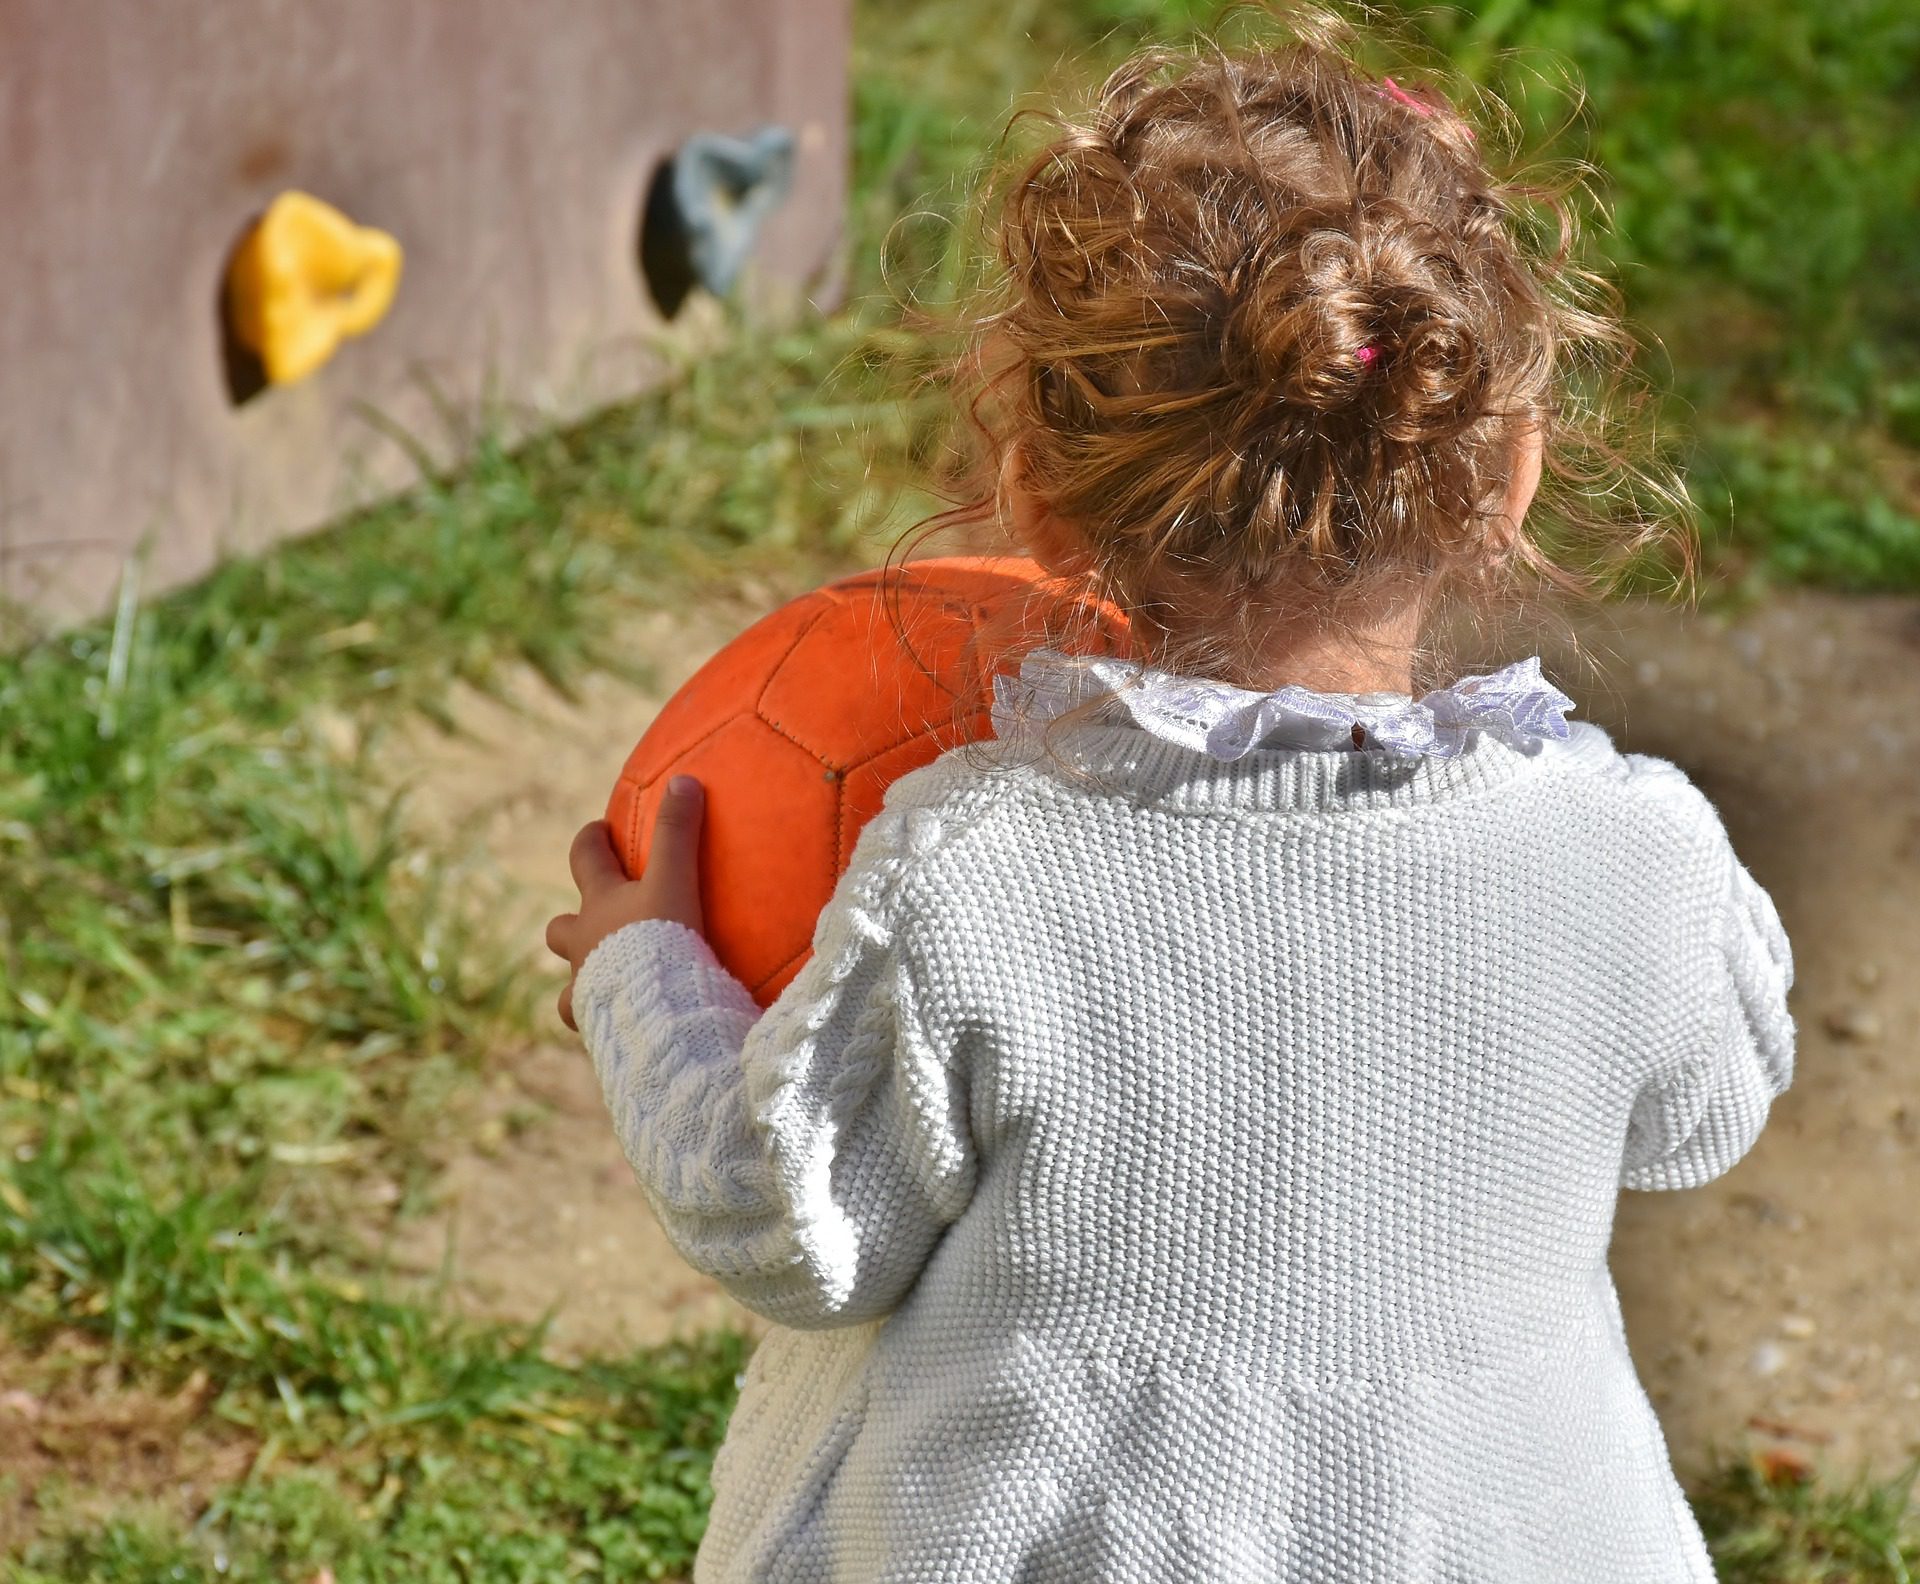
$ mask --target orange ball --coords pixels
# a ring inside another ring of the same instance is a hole
[[[631,755],[610,800],[607,817],[628,875],[641,873],[660,796],[672,774],[699,777],[707,792],[699,861],[706,935],[720,961],[749,988],[761,1006],[769,1005],[809,958],[814,925],[851,856],[860,829],[880,808],[887,785],[950,747],[991,734],[985,704],[957,720],[960,694],[986,699],[985,677],[1015,648],[1044,637],[1043,618],[1061,609],[1037,589],[1043,576],[1034,562],[1014,556],[926,559],[851,576],[794,600],[751,626],[719,651],[669,700]],[[1096,611],[1097,631],[1106,646],[1121,646],[1126,624],[1109,605]]]

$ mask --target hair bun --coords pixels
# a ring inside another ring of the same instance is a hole
[[[1464,271],[1406,222],[1376,219],[1354,223],[1344,215],[1338,229],[1325,218],[1304,233],[1287,227],[1247,262],[1247,278],[1226,323],[1227,357],[1250,381],[1277,393],[1283,404],[1326,416],[1351,414],[1397,442],[1426,443],[1455,438],[1484,412],[1491,369],[1466,289]]]

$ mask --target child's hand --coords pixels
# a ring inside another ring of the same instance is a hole
[[[703,806],[702,784],[691,776],[674,776],[658,808],[642,877],[629,881],[625,874],[605,821],[590,822],[574,838],[569,857],[571,872],[582,898],[579,912],[556,916],[548,925],[545,940],[549,949],[569,963],[572,973],[558,1003],[559,1016],[569,1029],[577,1029],[572,1010],[573,978],[592,950],[607,936],[629,923],[652,918],[671,919],[700,932],[704,925],[696,864]]]

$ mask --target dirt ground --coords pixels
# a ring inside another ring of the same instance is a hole
[[[202,1511],[211,1492],[244,1476],[260,1449],[254,1437],[214,1419],[208,1409],[215,1390],[205,1373],[195,1373],[169,1396],[125,1384],[104,1342],[75,1334],[63,1338],[47,1355],[59,1364],[36,1390],[0,1388],[0,1559],[42,1529],[48,1507],[58,1509],[67,1528],[83,1529],[99,1515],[135,1500],[189,1512]],[[0,1344],[0,1381],[47,1377],[46,1358],[29,1371]]]
[[[1674,758],[1716,799],[1744,859],[1777,901],[1797,954],[1798,1075],[1754,1151],[1733,1172],[1697,1192],[1623,1195],[1612,1256],[1634,1353],[1684,1476],[1749,1445],[1790,1447],[1838,1478],[1864,1466],[1887,1474],[1920,1451],[1920,851],[1920,601],[1790,593],[1732,619],[1629,606],[1587,621],[1578,642],[1603,668],[1598,681],[1550,645],[1547,667],[1625,747]],[[529,1320],[555,1307],[554,1348],[566,1354],[644,1343],[721,1322],[756,1323],[678,1259],[651,1218],[616,1147],[586,1058],[557,1027],[553,1045],[503,1056],[480,1144],[446,1170],[437,1209],[402,1225],[390,1252],[396,1270],[450,1279],[453,1296],[473,1312]],[[519,895],[530,952],[546,915],[569,902],[564,853],[573,830],[599,812],[626,753],[662,700],[726,638],[804,583],[743,587],[695,608],[659,613],[633,631],[634,653],[655,669],[647,689],[598,678],[568,707],[528,678],[510,690],[511,705],[473,697],[457,710],[465,735],[415,734],[401,756],[417,813],[442,830],[460,828]]]

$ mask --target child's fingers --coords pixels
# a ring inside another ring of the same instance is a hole
[[[572,962],[570,939],[578,923],[578,913],[567,913],[556,916],[550,920],[545,933],[545,943],[549,951],[566,961]]]
[[[572,996],[573,984],[571,978],[560,994],[557,1005],[558,1014],[563,1024],[570,1030],[578,1032],[572,1008]]]
[[[584,902],[614,886],[626,883],[627,878],[611,838],[611,832],[605,820],[597,820],[583,827],[574,838],[569,855],[570,872]]]
[[[698,848],[704,801],[700,783],[691,776],[674,776],[657,810],[646,862],[645,878],[656,899],[698,898]]]

